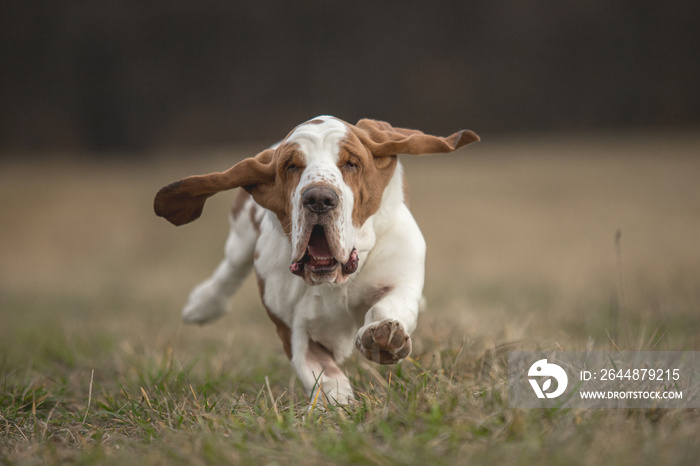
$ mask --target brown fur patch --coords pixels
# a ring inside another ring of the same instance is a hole
[[[381,203],[383,192],[393,176],[397,163],[397,156],[376,157],[365,147],[353,131],[349,131],[341,150],[341,158],[347,159],[351,153],[360,163],[362,169],[351,171],[343,171],[344,182],[352,189],[354,197],[353,216],[353,223],[357,226],[363,225],[366,220],[378,210]]]
[[[308,124],[321,124],[325,122],[324,120],[320,119],[315,119],[310,121],[309,120]]]
[[[287,235],[291,234],[291,206],[292,193],[298,185],[305,162],[303,155],[297,149],[298,145],[284,142],[280,145],[275,153],[273,162],[276,167],[276,177],[269,183],[244,188],[251,193],[256,203],[265,208],[275,213]],[[288,170],[289,164],[293,164],[300,169]]]

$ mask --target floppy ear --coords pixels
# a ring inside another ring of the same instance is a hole
[[[420,131],[393,127],[387,122],[368,119],[362,119],[354,126],[358,129],[356,133],[361,142],[370,150],[375,157],[393,156],[399,154],[420,155],[438,153],[448,153],[473,142],[477,142],[481,139],[473,132],[469,130],[463,130],[444,138],[428,135]]]
[[[194,221],[201,215],[206,199],[220,191],[243,187],[249,190],[256,185],[274,180],[276,168],[273,159],[274,149],[267,149],[254,157],[245,159],[223,172],[219,172],[206,175],[192,176],[170,184],[159,191],[154,200],[154,210],[157,215],[165,218],[174,225],[178,226]]]

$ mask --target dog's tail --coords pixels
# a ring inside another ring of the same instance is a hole
[[[231,298],[239,288],[253,267],[254,253],[263,209],[255,203],[250,195],[241,189],[236,197],[230,218],[230,231],[226,244],[224,258],[211,276],[193,289],[182,311],[182,320],[187,323],[204,324],[217,319],[227,312]]]

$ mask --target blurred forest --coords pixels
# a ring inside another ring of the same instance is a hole
[[[318,114],[332,114],[352,122],[361,117],[384,119],[399,125],[443,134],[466,126],[483,134],[517,131],[581,131],[589,129],[656,128],[697,128],[700,123],[700,4],[699,0],[659,1],[638,0],[540,1],[418,1],[388,2],[361,0],[351,2],[258,0],[254,1],[117,0],[67,1],[25,0],[2,2],[0,12],[0,155],[25,151],[76,150],[105,154],[139,152],[166,147],[226,144],[280,138],[295,125]]]

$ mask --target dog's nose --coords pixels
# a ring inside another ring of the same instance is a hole
[[[305,190],[302,195],[302,202],[305,207],[314,213],[321,214],[333,209],[337,207],[339,198],[335,191],[329,188],[324,187],[314,186]]]

